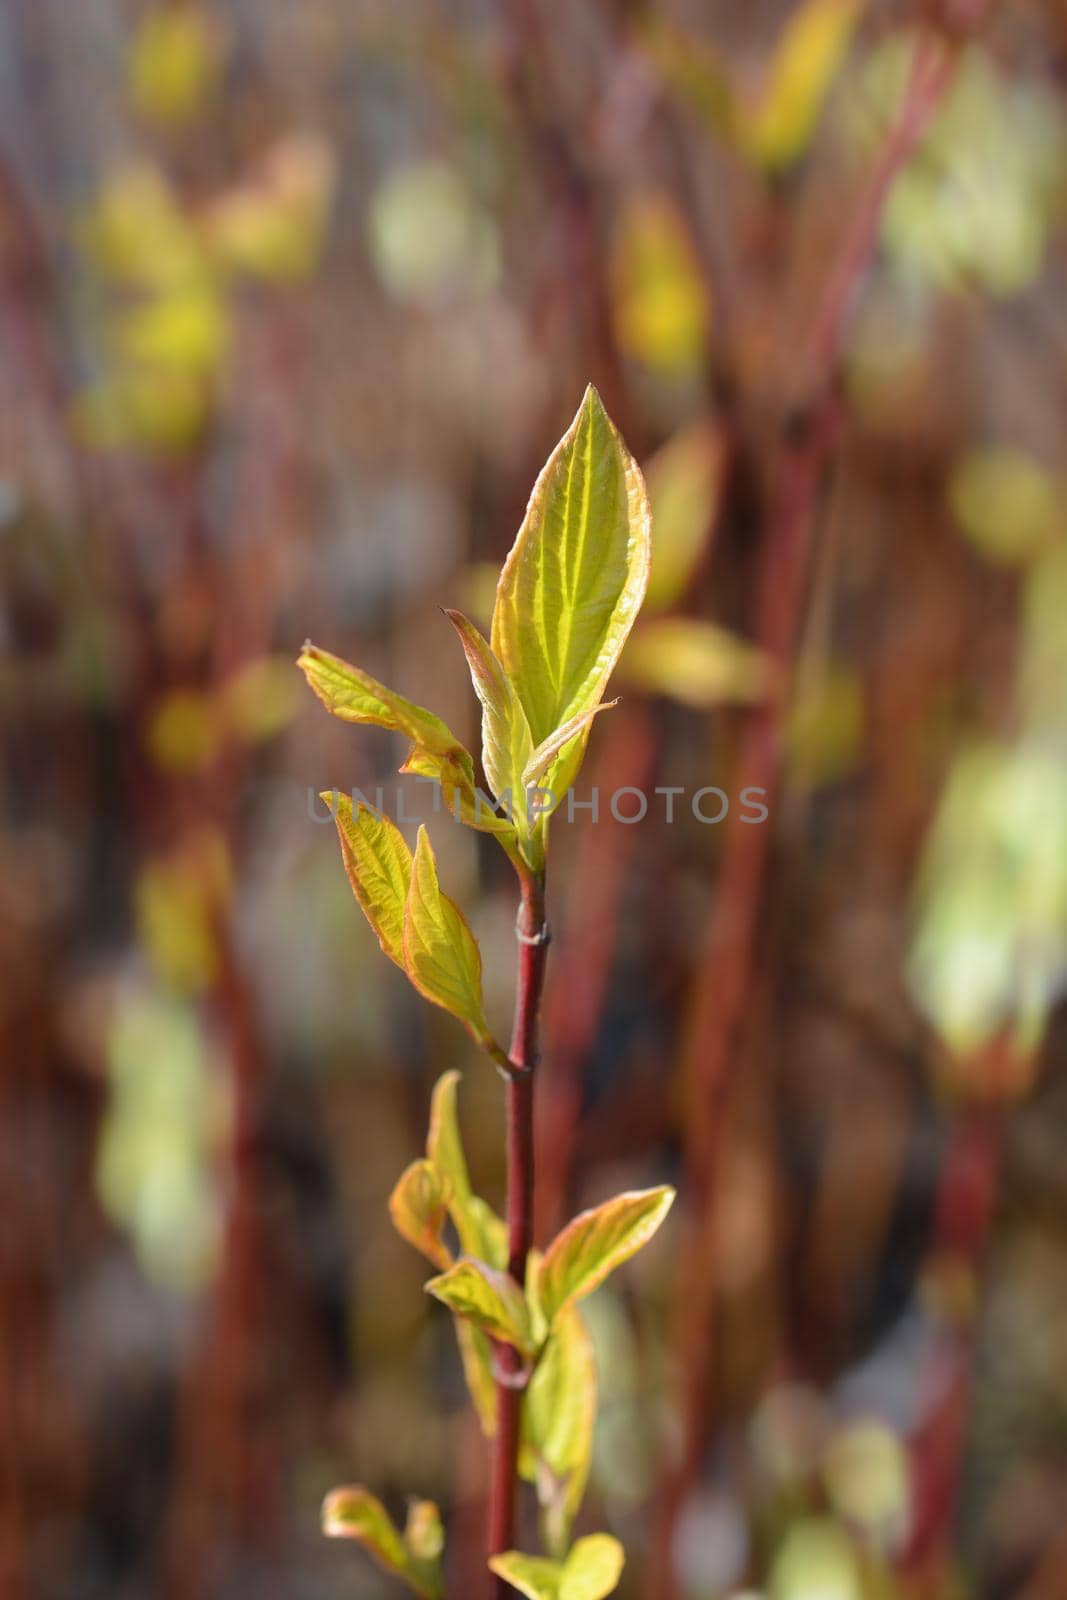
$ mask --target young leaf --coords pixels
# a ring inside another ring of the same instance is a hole
[[[426,1155],[449,1185],[449,1211],[464,1253],[502,1269],[507,1259],[505,1224],[487,1204],[472,1192],[458,1124],[456,1097],[460,1074],[454,1070],[445,1073],[438,1080],[433,1092]]]
[[[405,914],[403,938],[405,969],[413,984],[425,997],[461,1020],[482,1047],[494,1046],[484,1015],[481,978],[481,954],[463,914],[440,889],[434,854],[425,827],[420,826]]]
[[[456,756],[438,754],[415,745],[399,770],[403,774],[411,774],[431,780],[440,786],[444,804],[451,815],[476,830],[495,834],[510,855],[518,849],[514,826],[508,817],[496,814],[492,796],[484,793],[474,782],[473,776]]]
[[[650,553],[650,513],[642,476],[596,393],[590,385],[570,427],[549,458],[536,483],[523,522],[500,577],[491,633],[492,647],[515,686],[537,745],[573,716],[596,706],[640,607],[647,583]]]
[[[404,913],[412,874],[412,854],[399,830],[391,820],[361,805],[354,810],[350,797],[338,794],[336,800],[336,821],[345,869],[358,903],[378,937],[382,949],[399,967],[404,968],[403,936]]]
[[[529,1556],[517,1551],[510,1551],[492,1558],[488,1564],[491,1571],[503,1579],[529,1600],[559,1600],[560,1586],[563,1569],[561,1562],[544,1558]]]
[[[417,1502],[419,1509],[415,1527],[418,1549],[399,1533],[381,1502],[364,1487],[356,1486],[336,1489],[326,1496],[322,1510],[322,1527],[327,1536],[353,1539],[361,1544],[383,1568],[400,1578],[423,1600],[441,1600],[443,1589],[440,1571],[440,1550],[443,1545],[443,1535],[435,1557],[426,1553],[429,1532],[434,1516],[440,1526],[439,1514],[431,1502]],[[412,1531],[412,1519],[409,1513],[408,1530]]]
[[[539,1276],[539,1292],[544,1315],[550,1326],[563,1307],[593,1292],[615,1268],[638,1252],[656,1232],[674,1201],[674,1190],[666,1186],[645,1191],[625,1193],[574,1218],[553,1241],[543,1259]]]
[[[457,738],[440,718],[389,689],[359,668],[307,642],[296,664],[303,670],[311,688],[330,712],[342,720],[378,726],[403,733],[417,745],[439,755],[457,756],[473,781],[473,762]]]
[[[710,537],[724,481],[727,452],[723,437],[712,424],[702,421],[677,434],[648,462],[645,474],[655,532],[649,580],[643,614],[667,611],[683,598]]]
[[[610,1535],[596,1534],[578,1540],[572,1548],[564,1563],[557,1600],[602,1600],[616,1589],[625,1561],[625,1554],[620,1543]]]
[[[430,1121],[426,1150],[427,1159],[450,1180],[453,1203],[465,1205],[472,1193],[467,1165],[458,1124],[457,1107],[457,1090],[462,1076],[457,1070],[450,1070],[441,1075],[432,1092]]]
[[[527,1389],[522,1411],[522,1444],[519,1465],[522,1476],[535,1484],[544,1515],[546,1544],[557,1555],[567,1548],[570,1527],[584,1494],[592,1458],[597,1402],[597,1368],[592,1342],[577,1307],[571,1305],[558,1314],[554,1328]]]
[[[861,11],[860,0],[804,0],[790,12],[770,63],[767,86],[759,104],[751,110],[740,109],[737,131],[742,149],[767,171],[780,172],[792,165],[806,150],[847,49]]]
[[[442,1237],[444,1226],[449,1214],[450,1185],[446,1177],[429,1160],[415,1160],[402,1174],[389,1199],[390,1214],[397,1231],[440,1270],[445,1272],[452,1264],[453,1258]]]
[[[404,1542],[412,1561],[435,1568],[443,1553],[445,1541],[443,1525],[438,1506],[431,1500],[414,1499],[410,1502],[404,1533]]]
[[[482,762],[493,795],[498,799],[509,795],[512,813],[519,821],[520,830],[525,817],[525,807],[522,800],[524,789],[524,769],[534,749],[526,715],[511,682],[489,644],[472,622],[459,611],[447,609],[446,614],[456,630],[465,653],[475,690],[483,708],[482,729]]]
[[[602,1600],[616,1589],[626,1559],[620,1543],[610,1535],[596,1534],[577,1541],[564,1562],[528,1556],[513,1550],[489,1560],[490,1569],[509,1583],[529,1600]]]
[[[497,1430],[497,1386],[493,1371],[490,1345],[486,1335],[472,1323],[462,1318],[453,1318],[466,1383],[485,1438],[493,1438]]]
[[[619,678],[647,693],[666,695],[697,710],[708,710],[725,703],[754,704],[768,698],[776,682],[772,662],[764,653],[718,625],[702,619],[664,618],[642,623],[628,645],[619,667]]]
[[[522,788],[539,784],[551,764],[567,745],[588,727],[594,717],[602,711],[613,708],[619,701],[601,702],[601,703],[572,717],[543,741],[532,754],[521,775]]]
[[[426,1290],[456,1314],[472,1322],[492,1339],[509,1344],[527,1356],[531,1352],[532,1342],[528,1311],[523,1295],[509,1276],[478,1261],[462,1259],[446,1272],[430,1280],[425,1286]]]

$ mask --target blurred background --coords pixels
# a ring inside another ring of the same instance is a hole
[[[318,1503],[335,1482],[366,1480],[396,1509],[414,1491],[445,1507],[453,1600],[481,1592],[484,1459],[444,1313],[422,1295],[423,1264],[391,1231],[384,1202],[401,1168],[421,1151],[432,1081],[459,1067],[461,1116],[477,1186],[501,1202],[501,1085],[453,1020],[424,1006],[383,958],[354,904],[316,791],[393,785],[404,751],[390,735],[331,722],[291,665],[306,634],[440,713],[476,749],[476,705],[441,603],[484,617],[536,473],[592,379],[648,474],[656,517],[654,589],[615,680],[623,703],[595,726],[579,790],[719,786],[731,809],[714,825],[654,796],[642,821],[559,819],[549,864],[552,953],[539,1107],[539,1237],[617,1188],[679,1182],[680,1205],[653,1247],[590,1302],[603,1384],[596,1461],[582,1528],[618,1531],[630,1550],[622,1595],[650,1600],[881,1600],[1065,1594],[1067,1478],[1067,562],[1064,6],[695,0],[203,0],[5,0],[0,12],[0,685],[5,802],[0,835],[0,1594],[4,1600],[373,1600],[397,1591],[355,1550],[320,1538]],[[490,1012],[505,1029],[512,988],[514,880],[492,843],[431,816],[444,879],[482,938]],[[745,784],[767,789],[768,821],[736,825]]]

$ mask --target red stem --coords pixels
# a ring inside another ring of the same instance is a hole
[[[547,954],[543,879],[524,875],[516,931],[520,942],[514,1022],[510,1050],[512,1069],[506,1087],[508,1272],[520,1287],[524,1287],[527,1258],[532,1244],[534,1171],[533,1115],[533,1078],[537,1057],[538,1028]],[[499,1345],[495,1354],[502,1375],[497,1392],[498,1420],[491,1465],[488,1541],[490,1557],[514,1548],[519,1433],[523,1379],[521,1356],[509,1346]],[[494,1600],[506,1600],[513,1591],[505,1579],[495,1578],[491,1592]]]
[[[712,1425],[710,1407],[715,1325],[715,1200],[729,1088],[729,1065],[751,987],[772,828],[736,825],[731,818],[683,1053],[683,1072],[689,1095],[683,1189],[687,1203],[675,1318],[678,1409],[682,1424],[681,1449],[663,1479],[647,1579],[647,1600],[674,1600],[672,1549],[676,1519],[698,1475]],[[781,668],[783,689],[773,702],[753,709],[743,733],[738,762],[738,788],[764,789],[764,803],[772,806],[782,775],[782,709],[789,704],[786,688],[804,605],[819,496],[841,423],[836,384],[842,339],[855,294],[876,252],[883,209],[892,183],[922,137],[952,77],[957,52],[935,34],[921,37],[900,109],[861,194],[810,329],[802,370],[809,397],[793,421],[777,462],[761,566],[757,607],[757,643]]]

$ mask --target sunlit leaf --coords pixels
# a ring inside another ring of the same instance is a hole
[[[908,271],[950,291],[978,287],[995,296],[1011,296],[1024,290],[1040,273],[1057,211],[1064,150],[1067,146],[1067,120],[1055,95],[1033,78],[1025,81],[1011,77],[989,52],[974,44],[961,54],[958,70],[923,141],[922,152],[897,175],[884,215],[884,232],[890,256]],[[916,35],[897,31],[871,55],[864,77],[867,120],[856,129],[873,146],[885,137],[885,129],[898,104],[914,58]]]
[[[564,1562],[549,1560],[511,1551],[490,1560],[490,1568],[530,1600],[602,1600],[616,1589],[625,1561],[624,1551],[618,1541],[609,1535],[596,1534],[577,1541]]]
[[[159,122],[177,123],[194,115],[217,84],[221,65],[222,37],[216,20],[197,4],[170,5],[161,4],[146,12],[136,29],[130,49],[129,66],[131,93],[139,112]]]
[[[440,754],[415,746],[399,770],[404,774],[412,774],[436,783],[440,788],[443,803],[451,816],[476,830],[493,834],[510,855],[518,852],[518,838],[515,827],[507,816],[496,814],[493,796],[484,792],[475,784],[467,751]]]
[[[597,714],[618,705],[616,699],[577,713],[551,734],[533,751],[521,775],[522,787],[538,785],[552,763],[578,735],[583,733]]]
[[[619,668],[620,680],[647,693],[665,695],[697,709],[709,709],[725,703],[753,704],[767,698],[774,680],[769,661],[763,653],[714,623],[690,618],[659,618],[643,624],[630,639]]]
[[[410,1503],[404,1531],[404,1541],[411,1555],[420,1562],[437,1563],[443,1551],[445,1542],[444,1530],[439,1509],[433,1501],[416,1499]]]
[[[1057,535],[1064,511],[1054,481],[1034,458],[1015,448],[1002,446],[968,452],[953,470],[949,492],[951,508],[961,528],[986,557],[1000,565],[1026,564]]]
[[[398,165],[384,177],[369,200],[368,241],[373,262],[385,287],[399,299],[432,304],[450,296],[479,297],[492,287],[499,271],[499,250],[496,228],[491,214],[475,200],[461,170],[437,158]]]
[[[191,689],[175,689],[168,692],[152,712],[147,731],[147,744],[150,755],[157,766],[170,773],[187,774],[202,770],[217,753],[222,731],[216,707],[211,697],[203,691]]]
[[[456,737],[435,714],[407,700],[360,669],[322,649],[307,642],[298,660],[311,688],[330,712],[342,720],[364,724],[371,724],[402,733],[428,751],[450,757],[465,757],[472,779],[474,770],[469,755]]]
[[[203,1013],[195,998],[178,998],[171,990],[118,985],[106,1038],[106,1099],[95,1143],[94,1187],[111,1222],[129,1238],[144,1277],[170,1295],[199,1295],[209,1288],[217,1268],[224,1235],[226,1203],[222,1174],[232,1135],[232,1099],[225,1062],[219,1059]]]
[[[398,827],[388,818],[359,803],[354,810],[351,797],[339,794],[323,796],[335,809],[335,817],[346,872],[357,900],[386,954],[405,971],[404,934],[405,914],[412,878],[412,854]]]
[[[578,1540],[572,1548],[564,1563],[559,1590],[559,1600],[602,1600],[616,1589],[625,1563],[625,1554],[619,1541],[607,1534],[594,1534]]]
[[[482,1330],[463,1318],[454,1318],[454,1325],[466,1383],[484,1435],[488,1438],[494,1437],[497,1429],[497,1384],[493,1373],[490,1345]]]
[[[487,641],[473,624],[460,612],[449,609],[446,613],[456,630],[465,653],[475,689],[483,709],[482,728],[482,761],[492,793],[498,799],[506,795],[521,829],[525,821],[524,788],[524,769],[533,752],[533,744],[526,716],[513,685]]]
[[[789,16],[775,50],[764,90],[756,106],[740,110],[736,132],[743,149],[760,165],[773,172],[788,168],[806,151],[827,96],[840,69],[862,8],[860,0],[803,0]]]
[[[854,770],[862,752],[865,710],[863,682],[855,669],[843,661],[831,659],[820,664],[816,673],[800,675],[789,710],[785,733],[791,779],[811,787],[817,787],[834,781]]]
[[[218,373],[229,353],[232,323],[223,299],[211,284],[193,282],[173,291],[159,293],[124,311],[114,322],[112,340],[116,353],[123,361],[139,365],[142,371],[157,372],[161,381],[176,370],[211,378]]]
[[[675,435],[646,465],[646,479],[655,533],[648,588],[644,608],[646,613],[669,609],[683,597],[709,539],[722,487],[725,452],[721,432],[703,421]]]
[[[592,1342],[578,1309],[571,1305],[557,1315],[554,1327],[526,1392],[522,1415],[523,1437],[519,1468],[525,1478],[536,1485],[550,1539],[549,1547],[558,1555],[566,1548],[571,1524],[584,1494],[592,1458],[597,1402],[597,1368]]]
[[[866,1587],[854,1547],[845,1531],[829,1518],[806,1517],[793,1521],[786,1531],[775,1557],[770,1577],[769,1594],[772,1600],[807,1600],[813,1595],[833,1597],[833,1600],[862,1600]]]
[[[202,281],[209,271],[202,241],[161,171],[145,161],[120,167],[110,175],[80,225],[79,238],[92,266],[104,279],[128,287],[158,291],[162,289],[180,290],[190,283]]]
[[[135,887],[135,904],[139,939],[156,972],[175,990],[201,991],[211,986],[220,971],[218,928],[220,916],[228,907],[232,893],[232,861],[227,841],[217,830],[202,828],[184,837],[173,850],[150,859],[139,873]]]
[[[351,1539],[361,1544],[384,1569],[401,1579],[424,1600],[441,1600],[443,1589],[440,1567],[440,1557],[443,1541],[437,1507],[428,1501],[417,1502],[410,1512],[405,1536],[398,1531],[381,1502],[362,1486],[338,1488],[327,1495],[322,1508],[322,1528],[326,1536]],[[436,1543],[436,1553],[430,1554],[429,1546]]]
[[[831,1504],[841,1517],[864,1532],[865,1537],[887,1551],[897,1544],[906,1525],[909,1509],[908,1454],[901,1439],[884,1423],[874,1418],[857,1418],[836,1432],[827,1446],[822,1464],[822,1474]]]
[[[590,386],[572,424],[548,460],[534,488],[524,521],[500,576],[491,643],[521,698],[535,745],[540,743],[571,717],[596,706],[639,609],[647,582],[650,552],[650,514],[641,474],[595,392]]]
[[[136,448],[163,458],[181,457],[198,447],[204,438],[216,398],[212,382],[198,372],[131,365],[107,374],[77,397],[72,420],[82,440],[93,449],[107,450]]]
[[[559,1600],[559,1590],[562,1573],[562,1562],[526,1555],[516,1551],[510,1551],[490,1559],[489,1566],[491,1571],[504,1579],[515,1589],[529,1600]]]
[[[482,1046],[493,1044],[484,1014],[480,950],[463,915],[453,901],[441,891],[432,847],[425,826],[420,826],[405,911],[403,935],[404,966],[411,981],[425,997],[461,1020]]]
[[[674,1189],[664,1186],[645,1191],[627,1192],[574,1218],[561,1232],[546,1251],[539,1276],[539,1292],[544,1315],[550,1326],[563,1307],[593,1292],[613,1270],[640,1250],[658,1230],[674,1199]]]
[[[927,840],[918,879],[915,922],[907,970],[912,994],[951,1052],[955,1087],[967,1094],[984,1095],[987,1085],[968,1081],[967,1066],[992,1039],[1008,1030],[1020,1062],[1036,1052],[1067,979],[1067,800],[1060,757],[1040,736],[1014,744],[987,742],[964,749],[955,760]],[[1004,1083],[995,1092],[1017,1092],[1018,1086]]]
[[[472,1193],[458,1122],[456,1100],[460,1074],[449,1070],[438,1079],[433,1092],[426,1155],[440,1173],[449,1190],[449,1210],[463,1250],[468,1255],[500,1268],[506,1264],[507,1257],[505,1224],[485,1202]]]
[[[469,1320],[490,1338],[509,1344],[524,1354],[530,1354],[532,1342],[528,1309],[523,1294],[508,1274],[492,1268],[483,1263],[463,1258],[447,1271],[426,1283],[426,1290],[456,1314]]]
[[[289,724],[298,709],[299,686],[292,672],[290,659],[279,656],[262,656],[249,661],[228,679],[220,694],[220,715],[228,731],[247,743],[260,743],[273,738]]]
[[[286,283],[306,278],[318,264],[324,248],[335,177],[335,163],[331,150],[320,137],[304,132],[285,136],[268,151],[255,175],[217,198],[201,219],[203,234],[215,260],[228,270],[272,283]]]
[[[631,200],[622,213],[613,245],[612,278],[615,322],[620,346],[647,366],[674,376],[697,372],[704,360],[711,313],[707,293],[684,217],[669,196],[654,193]]]
[[[449,1188],[439,1171],[430,1161],[423,1159],[412,1162],[401,1176],[393,1190],[389,1200],[390,1215],[398,1232],[440,1270],[445,1270],[452,1265],[453,1258],[443,1239],[443,1232],[449,1213]]]

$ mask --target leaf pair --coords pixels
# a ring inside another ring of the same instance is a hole
[[[561,1231],[542,1259],[534,1261],[525,1298],[510,1278],[477,1260],[463,1259],[426,1284],[426,1288],[459,1316],[471,1320],[492,1338],[511,1344],[526,1358],[538,1354],[561,1312],[595,1290],[614,1269],[630,1258],[655,1234],[673,1202],[674,1190],[665,1186],[653,1190],[625,1193],[577,1217]]]
[[[572,423],[542,469],[498,584],[490,641],[459,611],[447,612],[459,635],[482,708],[483,767],[493,795],[511,814],[499,817],[476,788],[472,757],[442,720],[391,690],[360,669],[308,643],[298,661],[315,693],[333,714],[345,720],[373,724],[405,734],[413,744],[402,771],[439,781],[450,807],[465,823],[496,834],[508,854],[538,872],[543,868],[545,822],[553,802],[533,804],[528,791],[543,784],[558,803],[578,772],[592,719],[605,705],[601,697],[642,603],[648,582],[651,548],[649,503],[641,473],[591,385]]]
[[[514,830],[508,820],[497,816],[489,798],[481,793],[475,784],[473,758],[451,730],[437,715],[399,695],[358,667],[308,642],[297,661],[313,691],[332,714],[345,721],[378,726],[406,735],[413,743],[401,771],[439,783],[448,808],[469,826],[498,835],[506,849],[513,850]]]
[[[434,852],[425,828],[420,826],[414,856],[395,823],[360,803],[354,808],[349,796],[323,796],[333,804],[345,868],[358,903],[377,935],[382,948],[424,997],[461,1020],[477,1043],[498,1059],[507,1059],[493,1038],[484,1015],[480,949],[461,911],[440,888]]]
[[[542,783],[558,800],[574,780],[581,762],[592,718],[603,708],[601,697],[641,605],[648,582],[651,550],[651,525],[648,499],[641,473],[592,386],[588,387],[574,420],[539,474],[518,534],[499,578],[491,631],[491,649],[524,714],[531,744],[523,770],[524,782]]]
[[[616,1589],[625,1561],[624,1551],[618,1541],[609,1535],[597,1534],[578,1540],[563,1561],[534,1557],[511,1551],[490,1560],[490,1569],[510,1584],[529,1600],[602,1600]]]
[[[505,1225],[488,1204],[472,1192],[458,1124],[456,1096],[460,1075],[450,1070],[438,1080],[433,1093],[425,1158],[413,1162],[399,1178],[388,1203],[395,1229],[441,1272],[448,1272],[456,1259],[444,1238],[446,1224],[451,1221],[463,1251],[500,1273],[507,1261]],[[485,1435],[490,1438],[496,1432],[496,1393],[487,1334],[475,1319],[456,1315],[455,1326],[466,1380]]]
[[[336,1489],[327,1496],[322,1508],[322,1526],[326,1536],[352,1539],[361,1544],[383,1568],[401,1579],[423,1600],[443,1600],[442,1560],[444,1548],[444,1532],[438,1508],[431,1500],[411,1501],[404,1531],[398,1530],[382,1503],[362,1485]]]

